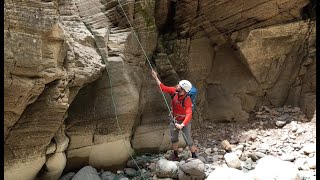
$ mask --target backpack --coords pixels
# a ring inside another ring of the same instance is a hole
[[[193,85],[191,89],[187,94],[188,95],[184,97],[181,104],[182,104],[182,105],[184,109],[184,102],[187,96],[190,96],[192,103],[192,110],[194,111],[196,103],[197,91],[197,90]],[[177,93],[176,93],[171,97],[173,98]]]

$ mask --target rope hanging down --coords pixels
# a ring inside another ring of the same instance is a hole
[[[109,76],[109,81],[110,85],[112,102],[114,107],[115,116],[118,128],[119,131],[123,139],[124,140],[125,140],[122,130],[120,126],[117,114],[116,107],[113,95],[113,90],[111,77],[109,73],[108,68],[106,68],[108,76]],[[137,35],[133,27],[124,10],[119,0],[118,1],[118,3],[124,14],[139,44],[147,60],[151,70],[153,70],[152,66],[148,57]],[[135,164],[139,170],[140,173],[143,179],[145,179],[143,176],[143,174],[137,163],[133,157],[130,151],[128,149],[128,153]],[[168,110],[170,114],[173,117],[170,107],[167,101],[163,92],[164,91],[161,91],[162,95]],[[181,131],[184,136],[186,137],[186,135]],[[160,151],[162,144],[162,142],[159,149]],[[160,89],[161,90],[161,89],[160,85],[158,85]],[[125,144],[125,141],[124,142]]]
[[[124,146],[126,146],[125,142],[125,138],[123,135],[122,128],[121,130],[120,124],[118,118],[115,101],[114,100],[113,93],[113,89],[111,77],[109,71],[107,67],[106,66],[107,73],[109,77],[109,80],[111,92],[111,97],[114,109],[115,117],[117,124],[118,129],[120,134],[122,137],[124,144]],[[151,69],[152,71],[153,69],[149,59],[139,39],[130,22],[119,0],[118,1],[119,5],[123,12],[134,34],[145,56]],[[129,149],[127,147],[128,153],[129,154],[134,163],[137,167],[140,173],[142,178],[145,180],[144,176],[143,175],[142,171],[133,157]],[[167,107],[170,113],[171,113],[170,108],[163,92],[161,91],[163,97],[165,101]],[[160,84],[159,87],[160,89]]]
[[[115,117],[117,124],[118,130],[123,140],[124,146],[126,147],[125,141],[125,137],[124,136],[121,128],[120,125],[118,118],[116,106],[114,99],[113,93],[113,89],[111,77],[109,71],[107,67],[106,66],[107,73],[109,77],[110,89],[111,93],[111,97],[114,109]],[[145,179],[143,175],[142,171],[139,166],[135,159],[133,157],[129,149],[130,148],[124,148],[127,149],[129,155],[138,169],[140,173],[143,180],[145,180]],[[123,11],[123,9],[119,1],[118,1],[121,8]],[[107,64],[107,60],[105,60],[106,62]],[[151,67],[151,64],[150,65]]]
[[[125,16],[125,17],[127,20],[129,24],[131,29],[132,29],[133,33],[137,40],[147,60],[151,70],[153,70],[152,66],[148,57],[138,37],[132,25],[123,8],[121,2],[120,4],[120,0],[117,0],[119,5]],[[171,117],[173,117],[173,114],[167,101],[163,92],[164,91],[161,91],[163,98],[167,107],[168,110]],[[187,137],[186,136],[183,132],[184,131],[181,131],[183,135],[183,136]],[[158,86],[160,89],[161,90],[161,88],[159,84]],[[160,151],[162,144],[162,142],[161,145],[159,149]]]
[[[127,20],[129,24],[131,29],[132,29],[133,33],[137,40],[147,60],[151,70],[153,70],[152,66],[148,57],[138,37],[131,23],[124,10],[120,1],[121,0],[117,0],[119,5],[125,16],[125,17]],[[157,86],[159,87],[161,92],[166,105],[168,110],[171,117],[173,117],[173,112],[172,112],[168,103],[162,90],[161,89],[160,84]],[[186,138],[186,136],[183,131],[181,131],[184,137]],[[159,151],[160,151],[162,144],[161,142],[161,145],[159,149]]]
[[[148,57],[138,37],[131,23],[124,10],[120,2],[120,0],[118,0],[118,3],[124,14],[129,24],[131,29],[132,29],[133,33],[137,40],[144,54],[144,55],[146,58],[151,70],[153,70],[152,66]],[[169,104],[168,103],[163,92],[161,90],[162,95],[167,107],[169,112],[171,113]],[[158,85],[160,89],[161,89],[160,86],[161,85]]]

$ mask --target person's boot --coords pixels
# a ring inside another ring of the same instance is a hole
[[[195,152],[192,152],[192,158],[197,158],[197,157]]]
[[[178,152],[176,151],[174,151],[171,157],[171,160],[174,161],[179,161]]]
[[[171,159],[171,161],[179,161],[179,157],[174,154],[172,154]]]

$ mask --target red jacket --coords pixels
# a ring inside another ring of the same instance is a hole
[[[185,125],[187,125],[190,121],[192,117],[192,102],[190,97],[189,96],[187,97],[186,98],[184,102],[184,108],[181,103],[183,99],[186,95],[183,96],[175,95],[172,100],[172,107],[173,115],[176,116],[176,120],[180,121],[184,121],[182,123]],[[161,83],[160,86],[160,87],[162,91],[170,94],[171,96],[175,94],[176,92],[176,88],[174,87],[168,87]]]

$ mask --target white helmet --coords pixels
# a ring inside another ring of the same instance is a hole
[[[179,83],[180,87],[186,91],[187,93],[191,90],[192,86],[192,84],[187,80],[181,80]]]

